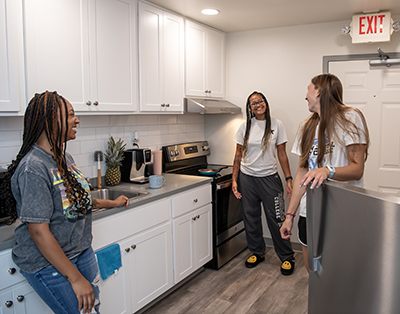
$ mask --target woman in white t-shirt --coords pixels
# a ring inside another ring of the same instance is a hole
[[[309,84],[306,99],[308,103],[308,108],[312,115],[300,124],[292,152],[300,156],[299,167],[294,182],[293,194],[286,215],[286,219],[281,228],[282,239],[290,239],[295,214],[300,207],[300,215],[298,225],[299,233],[298,237],[302,245],[305,265],[308,271],[306,227],[306,187],[309,183],[311,189],[317,188],[327,179],[345,182],[352,185],[362,187],[363,183],[364,164],[367,158],[370,143],[367,125],[364,117],[360,110],[344,105],[342,99],[343,91],[341,82],[334,74],[322,74],[313,78]]]
[[[290,198],[292,189],[292,179],[286,151],[287,136],[282,122],[271,117],[268,103],[264,95],[258,92],[254,92],[248,97],[246,107],[247,121],[241,125],[234,139],[237,145],[234,161],[232,189],[235,196],[241,200],[242,212],[249,250],[253,253],[245,262],[246,267],[253,268],[266,259],[261,218],[261,202],[263,205],[267,222],[276,252],[281,261],[281,272],[285,275],[292,274],[294,267],[294,254],[290,241],[281,238],[279,230],[282,223],[285,219],[283,189],[282,183],[277,171],[276,152],[286,179],[286,189]]]

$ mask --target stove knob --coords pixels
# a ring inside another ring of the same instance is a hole
[[[202,150],[204,151],[208,151],[209,150],[209,146],[208,146],[204,145],[206,146],[202,146]]]
[[[175,151],[170,151],[170,156],[173,157],[175,156]]]
[[[180,154],[178,150],[175,151],[175,156],[178,156]]]

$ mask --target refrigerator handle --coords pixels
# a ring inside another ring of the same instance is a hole
[[[322,196],[323,184],[318,189],[318,191],[311,190],[308,185],[307,187],[307,229],[308,263],[309,271],[321,273],[322,269],[321,260],[322,256],[322,252],[321,243],[319,243],[321,228],[321,214],[322,206],[314,206],[315,204],[322,205]]]

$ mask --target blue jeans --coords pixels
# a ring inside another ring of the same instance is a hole
[[[76,314],[80,313],[78,306],[78,301],[70,283],[52,266],[49,266],[36,273],[28,274],[21,270],[21,273],[27,280],[36,292],[51,309],[55,314]],[[92,248],[90,247],[78,256],[70,260],[85,278],[91,283],[96,298],[95,305],[96,303],[95,309],[96,313],[99,313],[99,288],[97,284],[99,283],[99,271],[97,262]]]

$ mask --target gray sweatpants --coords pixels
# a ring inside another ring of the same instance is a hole
[[[285,218],[285,212],[282,183],[278,173],[264,177],[255,177],[244,174],[240,171],[238,181],[238,189],[242,196],[241,202],[242,208],[242,212],[247,240],[249,249],[253,254],[264,255],[265,251],[265,243],[263,238],[263,234],[261,217],[261,202],[263,205],[264,211],[276,253],[282,262],[288,260],[294,260],[294,253],[290,241],[282,239],[279,230]]]

